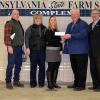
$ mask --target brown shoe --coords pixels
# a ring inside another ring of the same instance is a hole
[[[24,84],[23,84],[19,82],[14,82],[13,86],[14,85],[16,87],[24,87]]]
[[[6,83],[6,88],[9,89],[13,89],[13,87],[11,83]]]

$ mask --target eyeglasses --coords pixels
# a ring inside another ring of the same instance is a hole
[[[99,14],[100,14],[100,13],[91,13],[92,15]]]

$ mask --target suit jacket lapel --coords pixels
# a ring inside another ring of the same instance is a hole
[[[99,20],[93,29],[94,30],[96,30],[94,29],[100,25],[100,20]]]
[[[94,23],[91,23],[90,25],[90,29],[92,32],[92,24]]]

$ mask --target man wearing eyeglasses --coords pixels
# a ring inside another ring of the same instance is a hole
[[[89,28],[89,48],[90,62],[90,70],[93,83],[93,87],[89,87],[89,89],[96,91],[100,91],[100,45],[99,47],[100,39],[100,19],[99,18],[100,14],[99,10],[95,9],[93,9],[91,13],[91,16],[93,21],[94,22],[90,23]]]

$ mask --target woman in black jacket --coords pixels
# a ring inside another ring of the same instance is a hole
[[[58,31],[56,17],[55,16],[51,16],[49,20],[49,23],[48,28],[45,33],[46,41],[46,60],[48,64],[47,74],[48,88],[50,89],[59,88],[61,87],[57,85],[56,82],[58,73],[58,69],[60,65],[61,59],[60,50],[61,52],[62,46],[62,45],[60,41],[61,41],[61,37],[59,36],[55,36],[55,32],[57,32]]]
[[[45,31],[46,27],[42,24],[42,16],[39,14],[35,14],[33,17],[33,24],[29,27],[28,28],[26,31],[25,36],[26,54],[27,53],[29,55],[30,59],[30,87],[33,88],[37,86],[37,79],[36,74],[37,70],[37,66],[39,66],[38,81],[38,83],[39,87],[43,87],[44,86],[45,78],[45,50],[46,46],[45,37]]]

